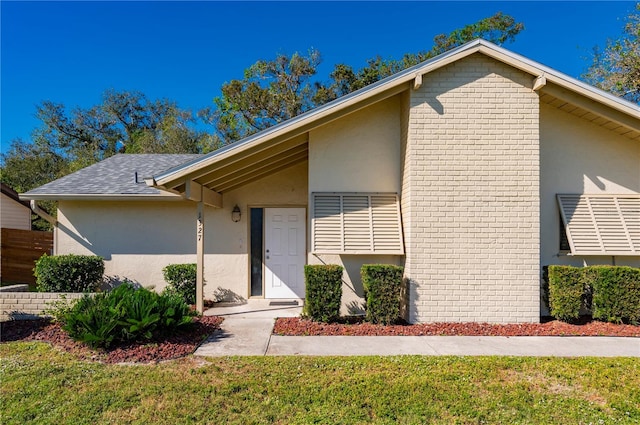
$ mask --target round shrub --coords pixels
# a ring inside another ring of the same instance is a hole
[[[45,254],[36,262],[34,271],[38,291],[43,292],[69,292],[74,293],[91,292],[97,290],[102,282],[104,271],[104,262],[103,258],[98,256],[78,255],[63,255],[49,256]]]
[[[163,270],[164,279],[168,284],[167,292],[177,294],[188,304],[193,305],[196,301],[196,285],[197,267],[195,263],[190,264],[173,264],[166,266]]]

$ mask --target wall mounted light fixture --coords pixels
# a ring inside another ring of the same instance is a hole
[[[232,212],[232,221],[235,222],[239,222],[241,219],[241,211],[238,205],[236,204],[233,209]]]

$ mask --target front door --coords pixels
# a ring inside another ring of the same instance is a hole
[[[306,217],[304,208],[265,208],[265,241],[264,246],[265,276],[265,298],[304,298],[305,294],[304,279],[304,266],[306,262]]]

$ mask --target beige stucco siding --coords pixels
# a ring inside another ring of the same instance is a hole
[[[410,321],[415,322],[450,321],[535,322],[539,320],[539,160],[538,138],[539,118],[538,96],[531,88],[531,76],[477,53],[425,76],[421,89],[412,92],[403,189],[403,208],[405,231],[412,234],[406,245],[407,253],[405,274],[410,283]]]
[[[384,101],[377,103],[310,132],[309,137],[309,192],[400,192],[400,96],[395,96]]]
[[[309,194],[316,192],[387,192],[400,193],[401,187],[401,125],[400,112],[401,96],[398,95],[370,106],[309,132]],[[363,292],[360,276],[360,268],[363,264],[374,263],[401,264],[402,256],[362,255],[315,255],[309,251],[308,264],[338,264],[345,267],[343,291],[343,313],[362,312]]]
[[[59,225],[56,231],[56,254],[93,254],[105,257],[105,275],[120,279],[128,279],[161,291],[165,285],[161,269],[169,264],[195,262],[196,203],[188,201],[156,202],[114,202],[60,201],[58,215]],[[224,209],[205,208],[205,298],[212,298],[218,288],[226,288],[226,295],[247,298],[249,285],[248,276],[248,206],[307,206],[307,166],[305,162],[225,194],[223,199]],[[242,220],[235,224],[231,219],[231,211],[237,203],[242,211]]]
[[[31,230],[31,218],[30,209],[2,193],[0,201],[0,226],[3,228],[9,228],[27,230]]]
[[[541,161],[540,178],[541,210],[541,265],[558,264],[580,265],[603,264],[612,264],[612,257],[591,257],[569,256],[559,253],[559,212],[556,199],[557,193],[578,193],[591,194],[608,193],[613,194],[640,193],[640,143],[617,134],[607,129],[546,104],[542,104],[540,128]],[[615,258],[615,264],[640,267],[640,257],[630,257],[620,256]]]

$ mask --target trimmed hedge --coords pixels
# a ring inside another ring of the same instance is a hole
[[[102,347],[107,348],[113,344],[134,341],[150,340],[160,335],[166,335],[193,323],[193,316],[198,315],[177,295],[166,294],[160,295],[147,289],[142,288],[136,289],[131,283],[125,283],[109,291],[93,295],[87,294],[75,302],[71,307],[62,310],[54,316],[62,323],[62,327],[74,340],[83,342],[93,347]]]
[[[189,264],[173,264],[166,266],[163,270],[163,275],[165,280],[168,284],[167,292],[174,293],[182,297],[187,304],[193,305],[196,301],[196,286],[197,266],[194,262]]]
[[[69,292],[73,293],[92,292],[96,291],[102,282],[104,271],[104,262],[103,258],[98,256],[76,255],[63,255],[49,256],[45,254],[37,260],[34,271],[38,291],[43,292]]]
[[[583,267],[561,266],[548,266],[549,305],[551,315],[560,320],[569,321],[579,319],[581,308],[591,310],[593,318],[610,322],[625,322],[636,323],[640,322],[640,269],[622,266],[593,266]]]
[[[396,323],[400,320],[401,297],[403,268],[399,266],[382,264],[366,264],[361,267],[361,276],[366,298],[366,320],[372,323],[377,323],[387,325]]]
[[[625,322],[636,323],[640,322],[640,269],[622,266],[593,266],[589,268],[594,279],[591,285],[593,289],[592,314],[593,318],[605,321],[621,323]]]
[[[305,265],[304,269],[306,290],[306,295],[304,309],[304,314],[313,320],[328,323],[337,320],[340,315],[340,311],[342,292],[342,279],[343,267],[336,265]]]
[[[552,265],[548,267],[549,290],[549,294],[548,298],[549,302],[550,314],[557,319],[564,321],[571,321],[579,319],[581,307],[584,305],[585,297],[585,285],[583,268],[568,266],[562,266]]]

